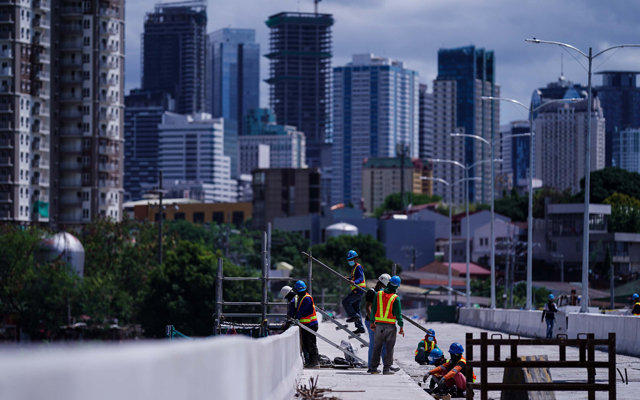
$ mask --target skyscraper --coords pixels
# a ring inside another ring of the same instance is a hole
[[[401,143],[409,146],[412,159],[419,156],[419,88],[418,73],[406,68],[404,63],[384,57],[376,57],[371,54],[353,55],[353,60],[345,66],[334,68],[333,85],[333,109],[334,120],[333,157],[332,202],[359,205],[361,200],[362,176],[362,166],[365,159],[371,157],[397,157],[396,145]]]
[[[259,107],[259,67],[260,46],[255,41],[255,29],[236,29],[224,28],[209,34],[209,50],[211,79],[209,93],[211,107],[210,111],[214,118],[223,117],[226,123],[231,120],[236,121],[239,135],[242,131],[243,120],[248,111]]]
[[[576,103],[570,102],[555,103],[541,109],[534,121],[536,149],[536,177],[542,180],[543,185],[561,190],[570,189],[574,194],[580,190],[580,181],[585,175],[585,155],[587,144],[585,142],[588,117],[588,103],[586,99]],[[590,166],[591,171],[596,171],[605,167],[605,121],[598,96],[593,98],[591,143],[589,145],[591,149]]]
[[[283,12],[269,17],[266,23],[270,30],[270,50],[266,57],[270,59],[270,76],[267,81],[270,85],[270,105],[276,115],[278,124],[295,126],[305,134],[307,146],[307,163],[312,167],[318,167],[320,158],[321,147],[324,142],[329,108],[328,89],[332,52],[331,27],[334,21],[332,15],[328,14]]]
[[[158,90],[154,91],[149,91],[134,89],[125,98],[125,119],[124,132],[125,136],[124,151],[124,188],[126,200],[131,201],[140,200],[145,191],[158,184],[158,171],[159,126],[162,122],[162,118],[165,111],[174,111],[174,102],[168,94]]]
[[[53,135],[52,148],[58,147],[59,151],[52,167],[52,189],[54,196],[51,206],[57,223],[63,226],[83,224],[98,218],[110,218],[119,221],[122,217],[123,184],[124,54],[125,27],[124,22],[124,0],[108,2],[93,0],[81,3],[62,2],[58,12],[53,13],[54,41],[60,45],[52,47],[53,71],[52,87],[54,94],[52,108],[52,124],[58,131],[58,135]]]
[[[492,134],[499,135],[499,102],[483,101],[482,96],[500,97],[500,87],[496,83],[495,52],[470,46],[452,49],[440,49],[438,53],[438,77],[433,83],[433,97],[434,105],[433,154],[439,158],[456,160],[466,165],[471,165],[491,158],[491,148],[482,142],[472,138],[452,138],[450,134],[454,132],[480,136],[491,142]],[[485,203],[490,202],[490,193],[491,167],[490,163],[481,163],[469,171],[469,176],[483,178],[481,183],[473,181],[469,182],[469,201]],[[433,175],[451,182],[464,178],[464,169],[449,164],[435,163]],[[458,185],[454,190],[454,203],[458,204],[464,201],[464,185]],[[449,189],[445,185],[435,182],[434,193],[447,198]],[[494,157],[499,158],[498,145]]]
[[[640,129],[636,128],[627,128],[620,132],[614,132],[613,142],[614,148],[619,149],[616,153],[616,157],[614,158],[615,166],[622,168],[628,171],[640,173]]]
[[[163,3],[156,4],[154,11],[146,15],[142,37],[142,90],[160,90],[169,94],[176,100],[176,112],[184,114],[205,111],[206,91],[206,47],[207,37],[206,32],[207,20],[205,0],[195,0],[187,2]]]
[[[619,138],[620,133],[628,128],[640,128],[640,88],[637,87],[636,78],[640,71],[603,71],[596,73],[602,75],[602,85],[596,88],[606,122],[605,132],[606,138],[606,166],[616,166],[621,167],[621,158],[626,151],[618,145],[628,138]]]
[[[422,159],[430,159],[434,157],[433,154],[433,94],[427,92],[427,84],[420,84],[419,89],[419,157]]]

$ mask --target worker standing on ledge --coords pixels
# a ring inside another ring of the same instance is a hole
[[[353,249],[348,252],[346,259],[352,269],[351,276],[346,276],[352,285],[351,288],[351,293],[343,299],[342,304],[348,316],[347,322],[354,322],[357,329],[352,332],[355,334],[361,334],[365,332],[360,312],[360,308],[361,300],[365,293],[366,288],[366,282],[362,266],[358,262],[358,254]],[[365,290],[357,289],[359,287]]]
[[[370,318],[371,323],[370,327],[375,333],[374,338],[375,342],[370,367],[370,374],[379,374],[377,369],[380,363],[381,352],[383,345],[386,347],[386,354],[383,361],[383,374],[388,375],[395,374],[391,369],[393,361],[394,350],[396,339],[396,320],[400,328],[399,332],[404,338],[403,323],[401,312],[401,303],[396,292],[401,283],[401,279],[397,276],[393,276],[384,290],[377,292],[372,307]]]
[[[306,291],[306,285],[304,281],[298,280],[294,287],[297,297],[293,299],[295,311],[295,318],[302,324],[314,331],[317,332],[318,328],[318,324],[313,297]],[[301,331],[302,349],[309,354],[309,362],[303,367],[311,369],[318,369],[320,365],[319,362],[319,354],[316,340],[316,336],[303,329]]]
[[[636,293],[635,292],[632,296],[632,302],[635,303],[632,308],[632,314],[636,316],[640,316],[640,296]]]

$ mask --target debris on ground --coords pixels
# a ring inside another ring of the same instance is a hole
[[[349,392],[366,392],[363,390],[341,390],[323,389],[318,387],[318,382],[319,376],[316,376],[316,378],[311,377],[309,380],[309,386],[299,383],[296,388],[296,397],[305,400],[341,400],[337,397],[332,396],[328,397],[324,397],[326,393]]]

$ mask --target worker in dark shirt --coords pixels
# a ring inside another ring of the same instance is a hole
[[[640,296],[636,293],[635,292],[632,296],[632,301],[634,304],[632,310],[632,314],[636,316],[640,316]]]
[[[390,275],[385,273],[380,276],[375,286],[367,291],[365,295],[365,308],[366,314],[365,325],[369,334],[368,361],[369,370],[366,372],[371,373],[370,365],[373,352],[375,333],[370,327],[371,324],[370,317],[372,306],[377,292],[384,289],[387,285],[391,277]],[[383,345],[381,356],[384,360],[386,353],[386,347]]]
[[[553,329],[555,321],[555,315],[558,310],[556,303],[554,301],[554,295],[549,293],[548,302],[544,306],[541,322],[544,322],[546,318],[547,330],[546,335],[547,339],[551,339],[553,335]]]
[[[352,332],[355,334],[360,334],[365,333],[360,311],[362,297],[364,297],[366,286],[366,282],[363,268],[358,261],[358,255],[356,251],[350,250],[348,253],[346,258],[351,269],[351,275],[346,277],[351,284],[351,292],[343,299],[342,304],[348,316],[347,322],[354,322],[357,329]]]

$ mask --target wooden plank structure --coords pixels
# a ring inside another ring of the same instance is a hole
[[[522,339],[517,335],[510,335],[506,339],[500,334],[495,334],[489,339],[487,332],[482,332],[479,339],[474,339],[472,333],[466,333],[466,352],[467,366],[465,374],[467,379],[467,400],[473,399],[473,390],[480,390],[480,400],[488,400],[488,391],[588,391],[588,400],[595,400],[595,391],[607,391],[611,400],[616,399],[616,340],[615,333],[610,332],[607,339],[595,339],[594,334],[578,334],[577,339],[568,339],[566,335],[560,335],[555,339]],[[587,368],[587,382],[555,383],[498,383],[488,382],[488,368]],[[559,361],[521,359],[518,355],[518,346],[559,346]],[[608,368],[608,383],[599,385],[595,383],[596,368]],[[608,361],[595,361],[595,346],[602,346],[607,347]],[[567,361],[566,356],[566,346],[579,347],[579,360]],[[510,359],[501,361],[501,346],[508,346],[510,350]],[[473,382],[473,368],[480,368],[479,382]],[[480,359],[474,359],[474,346],[480,346]],[[494,355],[493,360],[488,359],[488,347],[493,345]]]

